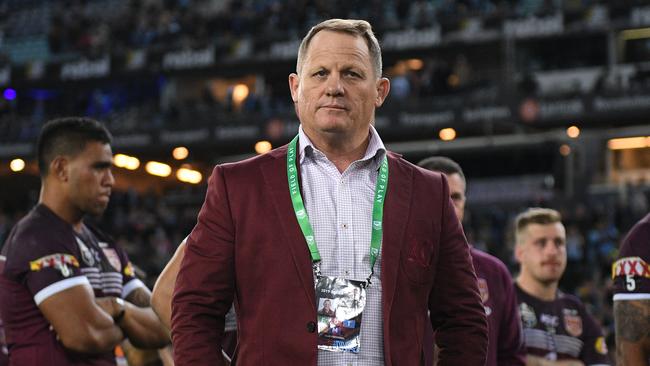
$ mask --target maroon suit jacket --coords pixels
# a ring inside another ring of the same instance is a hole
[[[198,216],[198,222],[187,241],[187,248],[176,283],[172,304],[172,337],[176,365],[222,365],[220,346],[224,327],[224,318],[234,299],[238,325],[238,346],[235,357],[237,365],[317,365],[316,303],[311,260],[305,240],[295,217],[288,188],[285,146],[249,160],[215,167],[210,179],[204,204]],[[487,325],[466,240],[452,205],[446,180],[439,174],[420,169],[389,152],[389,184],[384,211],[382,251],[382,285],[384,352],[386,365],[417,365],[423,363],[423,336],[429,310],[441,352],[439,365],[484,366],[487,347]]]

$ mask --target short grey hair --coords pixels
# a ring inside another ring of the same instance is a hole
[[[319,32],[324,30],[344,33],[364,38],[368,47],[371,60],[377,78],[382,77],[382,62],[381,49],[379,43],[372,30],[371,24],[364,20],[346,19],[330,19],[313,26],[301,42],[298,53],[296,69],[299,75],[310,44],[314,36]]]

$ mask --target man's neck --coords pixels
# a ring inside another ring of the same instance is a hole
[[[82,228],[82,222],[83,214],[73,207],[65,197],[63,194],[49,191],[44,184],[40,191],[39,203],[44,205],[62,219],[70,224],[76,232],[81,232]]]
[[[366,133],[365,136],[356,137],[352,136],[348,138],[332,134],[333,135],[324,136],[309,131],[303,130],[309,138],[316,149],[324,153],[328,159],[336,166],[341,174],[354,162],[364,157],[368,147],[370,139],[370,132]]]
[[[556,299],[558,286],[558,282],[553,282],[546,284],[535,280],[525,275],[520,274],[516,280],[517,285],[523,290],[527,293],[541,300],[546,301],[552,301]]]

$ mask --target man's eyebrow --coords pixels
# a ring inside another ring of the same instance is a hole
[[[99,161],[92,164],[92,166],[96,168],[107,168],[112,166],[112,162],[106,161]]]

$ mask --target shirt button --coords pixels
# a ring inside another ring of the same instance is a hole
[[[348,270],[346,270],[344,271],[345,275],[349,275],[350,273],[350,271]]]
[[[347,229],[348,225],[346,224],[342,224],[342,228]]]
[[[309,333],[314,333],[316,329],[316,325],[315,322],[311,321],[307,323],[307,329]]]

